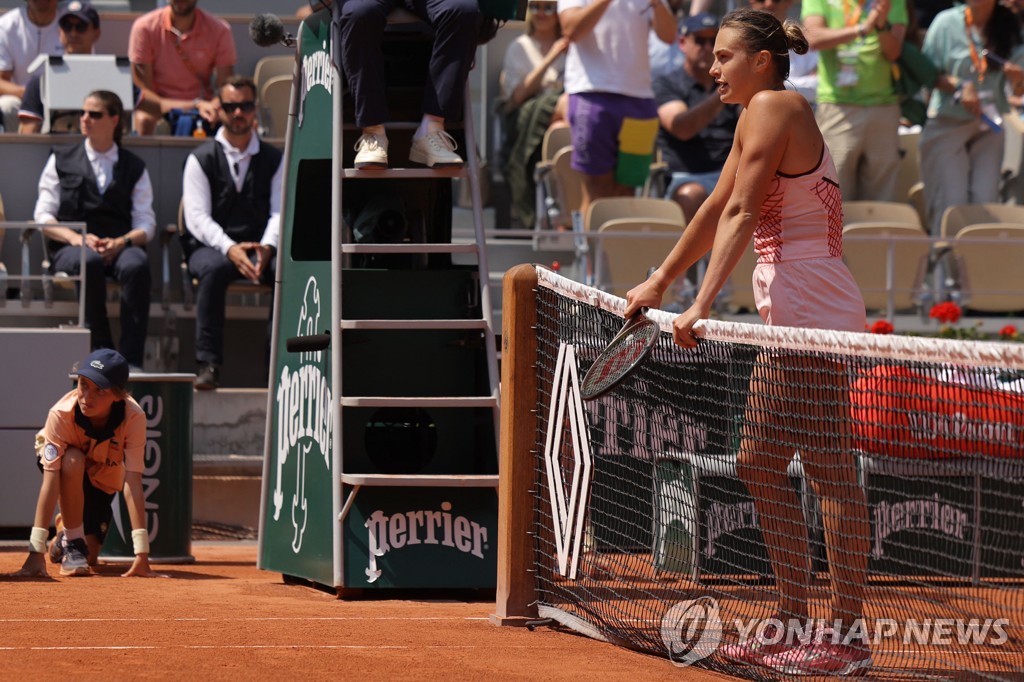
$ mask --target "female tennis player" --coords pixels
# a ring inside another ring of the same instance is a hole
[[[728,13],[720,25],[711,72],[723,102],[743,105],[731,152],[714,192],[701,207],[661,266],[643,283],[627,293],[626,318],[642,307],[658,307],[670,283],[710,250],[710,261],[695,303],[673,321],[674,341],[682,347],[695,347],[694,322],[707,318],[715,298],[752,238],[758,258],[752,281],[760,317],[769,325],[863,332],[866,312],[856,284],[841,259],[843,218],[836,169],[805,98],[782,87],[789,70],[789,49],[803,55],[809,46],[798,25],[788,21],[783,25],[768,12],[744,9]],[[848,636],[861,628],[869,536],[867,509],[851,450],[848,383],[840,365],[822,360],[774,357],[767,352],[760,357],[752,376],[736,470],[754,499],[779,591],[778,611],[771,617],[785,632],[764,628],[763,637],[722,647],[718,654],[733,662],[766,665],[786,674],[863,675],[873,663],[866,641]],[[817,628],[811,637],[794,637],[809,621],[809,551],[801,506],[785,472],[796,450],[821,503],[832,585],[830,628]]]

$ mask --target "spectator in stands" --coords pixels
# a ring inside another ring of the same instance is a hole
[[[1019,22],[1011,10],[993,0],[974,0],[969,4],[944,10],[936,16],[926,34],[924,53],[940,70],[942,75],[931,97],[928,122],[923,129],[920,141],[920,165],[931,234],[939,235],[943,212],[951,205],[971,203],[992,203],[998,201],[1005,141],[1001,117],[1010,111],[1006,89],[1016,96],[1024,95],[1024,59]]]
[[[155,217],[152,205],[154,191],[143,160],[121,147],[124,113],[120,98],[112,92],[99,90],[89,94],[84,101],[80,124],[85,140],[78,144],[55,148],[47,161],[40,178],[34,216],[35,222],[56,224],[45,229],[52,271],[80,274],[81,253],[85,252],[85,322],[91,333],[92,349],[114,347],[106,307],[106,276],[113,276],[121,286],[121,337],[118,346],[133,368],[142,368],[149,318],[151,275],[145,244],[155,235]],[[77,231],[61,226],[61,222],[86,222],[88,232],[84,237]]]
[[[657,271],[627,294],[626,318],[644,307],[658,307],[672,281],[710,250],[710,261],[694,305],[673,320],[673,340],[682,347],[696,349],[695,323],[708,318],[715,298],[753,238],[758,257],[752,280],[758,311],[767,325],[863,332],[866,310],[858,287],[842,259],[842,202],[828,146],[815,125],[814,113],[803,97],[781,88],[789,72],[789,50],[806,51],[808,42],[794,21],[782,25],[768,12],[742,8],[726,15],[716,42],[713,72],[722,100],[743,106],[731,152],[718,184]],[[757,635],[720,647],[715,654],[731,664],[762,665],[787,678],[797,675],[860,675],[872,667],[872,654],[863,627],[870,530],[866,500],[858,479],[851,429],[848,376],[824,358],[773,358],[766,352],[751,376],[736,462],[737,474],[752,495],[773,571],[779,604]],[[821,630],[802,640],[795,633],[807,627],[813,609],[807,526],[786,470],[798,450],[804,471],[820,502],[831,581],[831,610]]]
[[[65,54],[70,55],[92,54],[94,45],[101,35],[99,14],[91,5],[80,0],[72,0],[58,20],[60,41]],[[41,132],[45,111],[40,85],[42,75],[37,72],[26,82],[24,93],[18,113],[19,123],[18,131],[21,135]]]
[[[818,80],[817,72],[818,66],[818,53],[813,49],[804,54],[790,53],[790,75],[786,83],[786,87],[801,93],[813,107],[816,103]],[[750,0],[750,7],[769,12],[781,22],[789,18],[789,14],[794,0]]]
[[[526,18],[526,34],[519,36],[507,49],[500,78],[504,136],[504,175],[510,191],[513,214],[525,228],[533,228],[535,218],[533,169],[539,160],[544,133],[552,123],[564,120],[566,100],[563,96],[563,80],[568,40],[562,36],[557,14],[557,0],[536,0],[529,3]]]
[[[0,117],[0,123],[8,133],[18,131],[18,111],[29,76],[28,68],[39,55],[60,55],[63,50],[60,40],[57,21],[58,13],[58,0],[27,0],[25,6],[9,10],[0,17]]]
[[[670,43],[663,43],[652,29],[648,36],[648,52],[651,69],[652,79],[656,79],[660,76],[681,69],[684,58],[677,40]],[[667,0],[678,24],[685,18],[684,11],[685,0]]]
[[[76,366],[77,387],[66,394],[49,410],[44,427],[35,437],[37,463],[42,473],[42,481],[29,540],[29,553],[17,577],[48,577],[44,553],[55,563],[60,563],[60,576],[88,576],[97,560],[113,512],[112,503],[117,492],[123,493],[128,512],[135,558],[124,577],[153,575],[149,562],[149,541],[142,477],[146,462],[146,414],[125,389],[130,375],[126,359],[114,350],[102,349],[92,353]],[[60,512],[56,519],[57,534],[47,548],[48,527],[59,502]]]
[[[134,21],[129,38],[128,55],[132,64],[134,82],[142,92],[142,101],[135,112],[135,131],[141,135],[152,135],[159,120],[182,107],[174,105],[187,101],[211,127],[218,119],[218,104],[215,93],[232,73],[236,62],[236,50],[230,27],[226,22],[196,7],[198,0],[169,0],[168,5],[143,15]]]
[[[198,279],[196,332],[196,359],[199,367],[195,387],[201,390],[217,389],[223,359],[223,336],[227,287],[238,279],[273,285],[279,229],[283,165],[281,152],[260,139],[256,131],[257,93],[252,79],[236,75],[229,78],[219,91],[221,126],[213,139],[203,144],[189,155],[183,173],[183,208],[187,233],[182,240],[190,274]]]
[[[740,110],[736,105],[723,103],[716,84],[709,70],[714,61],[714,42],[719,30],[719,20],[712,14],[699,14],[685,18],[679,43],[685,59],[681,70],[654,79],[653,87],[660,125],[657,137],[658,147],[673,176],[664,196],[679,204],[688,220],[692,219],[701,205],[714,189],[731,148]]]
[[[658,125],[658,111],[653,96],[647,37],[652,26],[663,43],[676,40],[676,20],[664,0],[558,0],[558,7],[563,33],[571,42],[566,61],[565,88],[569,96],[568,116],[572,132],[573,149],[572,168],[583,174],[581,212],[584,216],[590,203],[598,198],[631,194],[648,176]]]
[[[445,130],[445,121],[460,121],[463,117],[465,84],[475,56],[483,20],[476,0],[437,0],[427,3],[415,2],[393,3],[382,0],[346,0],[338,10],[341,61],[355,105],[355,121],[362,129],[362,136],[356,141],[355,168],[386,168],[388,164],[388,141],[384,125],[389,121],[381,43],[389,11],[395,5],[404,6],[430,25],[434,30],[433,50],[429,65],[429,79],[424,88],[421,121],[414,135],[409,157],[411,162],[428,166],[458,167],[464,162],[456,152],[456,142]]]
[[[836,164],[844,200],[894,200],[900,162],[899,128],[900,109],[892,83],[891,65],[901,54],[907,21],[906,0],[879,0],[863,5],[857,2],[838,3],[827,0],[803,0],[802,14],[811,48],[819,51],[819,75],[816,117]]]

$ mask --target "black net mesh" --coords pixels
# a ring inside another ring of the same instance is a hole
[[[623,324],[620,316],[542,285],[537,291],[538,398],[535,463],[535,574],[541,615],[624,646],[745,678],[785,678],[795,673],[870,674],[882,678],[1019,679],[1024,665],[1024,376],[1017,372],[962,363],[905,360],[922,353],[883,356],[706,340],[689,352],[674,345],[667,331],[633,374],[605,396],[585,403],[578,398],[578,380]]]

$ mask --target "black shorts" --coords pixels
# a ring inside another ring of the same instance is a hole
[[[84,504],[83,513],[83,523],[85,535],[95,535],[102,545],[113,513],[112,508],[112,503],[115,493],[107,493],[95,487],[86,473],[83,477]],[[40,471],[43,471],[41,459],[37,461]]]

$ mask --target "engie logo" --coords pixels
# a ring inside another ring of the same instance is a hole
[[[285,501],[282,486],[283,471],[290,458],[294,459],[295,487],[290,503],[290,517],[294,529],[292,549],[295,554],[300,552],[309,513],[306,493],[307,461],[313,452],[313,460],[322,459],[326,469],[330,472],[330,451],[333,429],[332,395],[331,388],[322,368],[324,352],[318,351],[299,353],[299,364],[293,368],[284,366],[278,379],[275,396],[277,421],[276,428],[276,487],[273,494],[273,520],[278,522]],[[319,328],[320,306],[320,295],[315,277],[310,277],[307,282],[296,330],[298,336],[312,335]]]
[[[718,601],[712,597],[701,597],[680,602],[671,607],[661,620],[661,637],[671,661],[680,666],[688,666],[709,656],[717,650],[722,638],[722,626]]]

